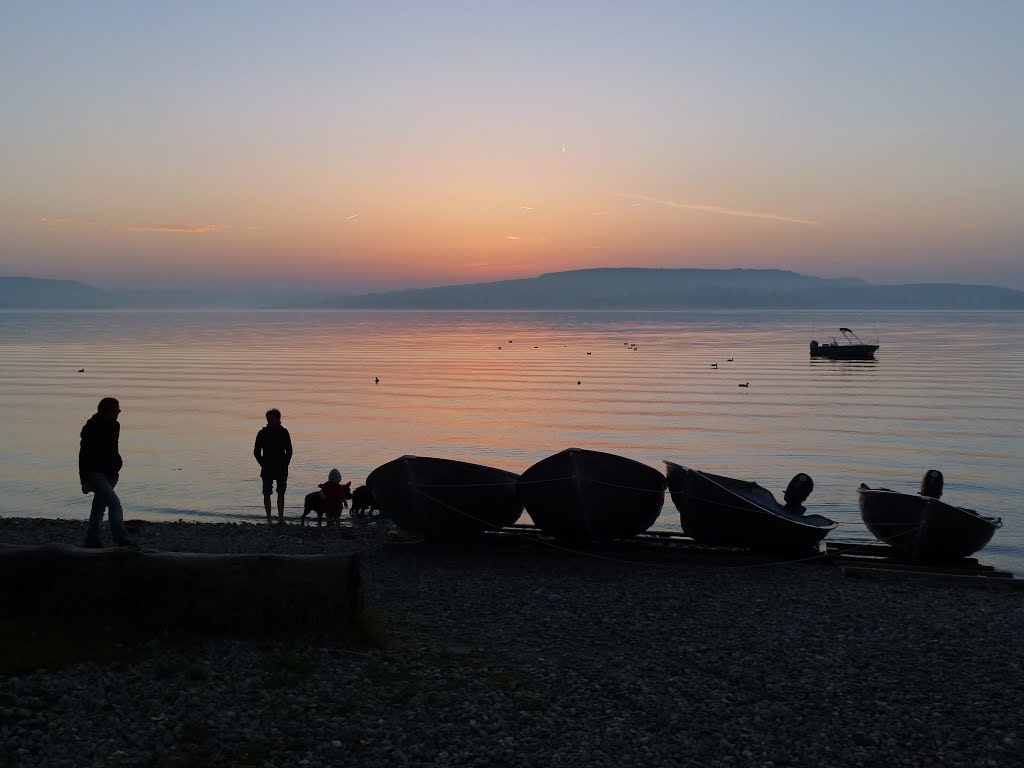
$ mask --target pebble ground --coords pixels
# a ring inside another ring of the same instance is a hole
[[[384,637],[379,647],[352,646],[314,636],[149,641],[126,658],[20,671],[0,676],[0,766],[128,766],[174,768],[201,766],[570,766],[815,767],[1018,768],[1024,764],[1024,592],[916,581],[847,579],[823,565],[742,566],[628,562],[528,548],[482,554],[384,551],[384,522],[375,521],[340,530],[239,524],[137,523],[132,534],[143,548],[202,552],[361,552],[367,604]],[[78,543],[85,528],[82,521],[11,518],[0,520],[0,544]]]

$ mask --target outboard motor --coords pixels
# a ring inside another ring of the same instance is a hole
[[[943,491],[944,481],[943,475],[940,471],[932,469],[927,471],[922,479],[919,494],[937,499],[941,497]]]
[[[805,473],[799,473],[792,478],[787,487],[784,494],[785,509],[802,514],[806,509],[801,505],[808,497],[813,490],[814,485],[811,477]]]

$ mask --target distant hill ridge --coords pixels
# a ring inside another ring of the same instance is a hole
[[[162,309],[219,308],[265,308],[285,306],[307,305],[333,294],[326,291],[304,292],[272,290],[260,291],[199,291],[164,289],[106,291],[79,281],[25,277],[0,277],[0,309],[118,309],[129,308]]]
[[[819,278],[779,269],[596,268],[548,273],[532,278],[407,290],[339,297],[321,306],[357,308],[454,309],[596,309],[621,308],[670,309],[712,308],[735,309],[759,308],[998,309],[1024,308],[1024,292],[1001,287],[938,283],[894,285],[875,285],[856,278]]]
[[[234,306],[289,306],[295,308],[486,309],[1016,309],[1024,309],[1024,291],[992,286],[940,283],[877,285],[855,278],[820,278],[780,269],[594,268],[542,274],[538,277],[354,295],[294,294],[287,297],[273,294],[208,294],[186,291],[151,291],[109,292],[76,281],[18,277],[0,277],[0,308],[90,308]]]
[[[71,280],[49,279],[26,277],[0,277],[0,308],[10,309],[25,308],[108,308],[114,306],[113,298],[105,292],[83,283]]]

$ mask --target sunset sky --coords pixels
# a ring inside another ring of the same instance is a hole
[[[275,2],[39,2],[4,2],[0,15],[0,274],[74,278],[102,287],[335,287],[356,290],[485,281],[593,266],[778,267],[821,276],[856,276],[879,282],[952,281],[1024,287],[1024,2],[779,2],[587,1]]]

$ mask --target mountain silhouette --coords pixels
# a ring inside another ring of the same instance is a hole
[[[946,283],[878,285],[854,278],[820,278],[778,269],[689,269],[599,268],[547,273],[533,278],[342,296],[320,304],[325,307],[427,309],[759,309],[866,308],[891,309],[1024,309],[1024,292],[1000,287]]]
[[[1024,292],[1008,288],[954,283],[874,284],[855,278],[820,278],[778,269],[692,269],[600,268],[547,273],[531,278],[361,294],[332,295],[325,290],[284,296],[270,292],[206,293],[195,291],[144,290],[108,292],[77,281],[19,277],[0,277],[0,308],[120,308],[259,307],[421,309],[804,309],[1024,309]]]

